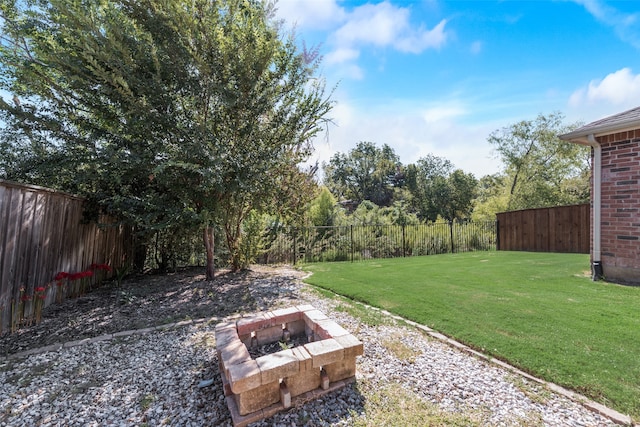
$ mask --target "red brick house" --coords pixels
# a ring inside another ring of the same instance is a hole
[[[610,281],[640,285],[640,106],[633,109],[593,122],[560,137],[564,140],[592,147],[591,220],[591,255],[593,275],[594,280],[602,277]]]

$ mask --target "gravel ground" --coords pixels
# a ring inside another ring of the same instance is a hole
[[[326,426],[369,425],[365,409],[368,392],[396,384],[418,399],[433,403],[442,410],[467,415],[478,425],[505,426],[539,425],[552,426],[607,426],[613,423],[547,388],[425,335],[422,331],[389,320],[376,326],[353,317],[344,309],[346,303],[321,297],[300,282],[300,272],[284,268],[276,269],[260,268],[252,272],[227,278],[226,284],[211,284],[188,273],[176,279],[181,285],[172,288],[171,280],[156,286],[156,294],[166,294],[166,287],[183,295],[192,295],[189,289],[208,289],[217,293],[201,299],[184,297],[184,305],[173,303],[176,314],[170,316],[173,321],[190,316],[188,307],[199,303],[196,313],[207,313],[208,320],[88,343],[18,358],[10,357],[0,362],[0,426],[231,426],[230,415],[225,402],[215,352],[214,326],[221,318],[232,314],[309,303],[323,311],[364,342],[365,354],[358,358],[358,382],[320,400],[309,402],[254,425],[259,426]],[[81,315],[86,327],[104,334],[131,329],[132,324],[144,327],[157,324],[152,308],[146,304],[140,309],[145,321],[119,319],[110,323],[108,313]],[[60,331],[60,322],[46,319],[42,324],[53,325],[48,333],[57,332],[56,341],[79,339],[71,332]],[[0,342],[8,355],[24,349],[5,334]],[[47,336],[47,327],[40,324],[31,332],[23,332],[22,337]],[[214,379],[212,386],[199,388],[200,380]],[[36,338],[36,344],[51,344],[51,339]],[[168,314],[157,305],[159,318]],[[224,293],[235,296],[225,304]]]

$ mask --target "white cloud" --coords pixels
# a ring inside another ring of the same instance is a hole
[[[333,51],[328,54],[323,58],[325,63],[329,65],[346,62],[352,61],[358,58],[360,54],[359,50],[351,48],[342,48]]]
[[[457,167],[478,177],[498,172],[501,166],[499,161],[492,156],[492,148],[487,141],[488,135],[495,130],[495,122],[480,125],[465,123],[463,119],[466,115],[466,107],[456,102],[442,102],[443,108],[432,105],[388,105],[379,109],[358,107],[352,104],[340,102],[331,113],[337,126],[330,127],[328,135],[321,136],[315,143],[316,151],[311,161],[327,162],[335,152],[347,153],[361,141],[369,141],[378,145],[387,144],[394,149],[403,164],[415,163],[419,158],[432,154],[448,159]]]
[[[588,85],[577,90],[572,94],[569,100],[569,106],[576,107],[584,104],[591,105],[603,102],[609,104],[622,107],[637,104],[640,94],[640,74],[634,74],[630,68],[623,68],[613,73],[609,74],[604,78],[600,79],[592,80]]]
[[[403,52],[419,53],[429,48],[440,48],[445,42],[447,37],[444,28],[447,20],[443,20],[430,31],[423,26],[415,28],[410,25],[410,9],[393,6],[388,1],[376,4],[368,4],[355,8],[348,17],[346,23],[337,30],[333,37],[337,45],[344,46],[372,45],[379,47],[391,46]]]
[[[328,33],[325,43],[319,42],[326,46],[323,63],[336,68],[336,72],[343,78],[360,79],[364,78],[364,71],[358,64],[362,50],[369,47],[388,48],[404,53],[418,54],[428,49],[439,49],[446,43],[449,35],[446,29],[447,20],[443,19],[429,30],[424,23],[411,23],[411,7],[398,7],[387,0],[377,3],[367,3],[355,7],[346,2],[342,3],[338,0],[279,0],[277,4],[277,17],[284,20],[289,26],[293,26],[302,32],[320,30]]]
[[[276,5],[278,18],[283,19],[290,25],[295,25],[299,28],[314,29],[324,30],[333,28],[345,19],[346,13],[343,7],[339,6],[335,0],[279,0]]]
[[[355,62],[359,55],[359,51],[355,50],[343,50],[330,53],[323,58],[323,63],[334,67],[334,73],[340,76],[340,80],[346,78],[353,80],[362,80],[365,74],[363,68]]]
[[[422,27],[417,30],[410,30],[404,35],[399,38],[394,44],[395,48],[402,52],[418,54],[427,49],[432,48],[439,48],[447,41],[447,35],[445,31],[446,20],[442,20],[431,30],[427,30]]]
[[[364,78],[364,72],[362,68],[355,63],[355,61],[360,55],[360,50],[349,48],[344,48],[335,50],[324,56],[323,61],[326,64],[330,66],[338,66],[338,72],[343,78],[346,77],[355,80],[360,80]]]
[[[623,68],[600,79],[595,79],[574,91],[570,97],[565,108],[568,121],[578,121],[586,123],[630,109],[638,106],[638,99],[640,99],[640,74],[634,74],[630,68]]]
[[[614,29],[620,39],[639,49],[640,49],[640,13],[627,14],[620,11],[600,0],[572,0],[576,3],[581,5],[600,22]]]
[[[396,8],[387,2],[376,4],[366,4],[355,9],[351,14],[347,22],[339,29],[335,32],[335,38],[339,44],[350,46],[358,44],[372,44],[378,46],[383,46],[391,44],[397,31],[402,27],[406,26],[409,14],[408,9],[400,9]]]
[[[445,121],[450,121],[451,119],[465,115],[466,113],[465,109],[459,106],[455,105],[443,105],[439,106],[426,109],[423,114],[423,118],[427,124],[431,124],[440,122]]]
[[[347,64],[342,66],[339,72],[343,78],[350,78],[354,80],[360,80],[364,79],[364,75],[365,73],[362,67],[361,67],[356,64]]]

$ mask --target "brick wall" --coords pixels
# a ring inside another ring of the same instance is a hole
[[[605,278],[609,280],[635,283],[640,284],[640,129],[603,136],[596,138],[602,147],[602,193],[601,246],[602,264]]]

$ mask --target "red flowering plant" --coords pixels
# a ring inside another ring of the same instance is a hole
[[[54,280],[58,281],[62,281],[66,279],[70,276],[70,274],[66,272],[59,272],[54,278]]]
[[[25,288],[21,287],[19,291],[20,292],[17,301],[12,299],[11,308],[11,332],[14,333],[22,322],[24,317],[24,310],[25,302],[24,298],[25,294]]]
[[[76,298],[79,296],[80,292],[80,280],[82,277],[80,273],[73,273],[69,274],[68,279],[70,286],[70,295],[72,298]]]
[[[90,281],[90,279],[93,275],[93,271],[89,270],[75,273],[69,275],[69,281],[74,283],[72,284],[73,291],[72,293],[74,297],[78,297],[82,295],[86,292],[87,285]]]
[[[86,292],[87,288],[91,289],[91,283],[94,272],[91,270],[87,270],[83,272],[82,273],[82,279],[81,283],[82,287],[82,294],[84,295]]]
[[[95,282],[98,286],[101,285],[103,280],[107,277],[108,273],[112,271],[112,268],[107,264],[102,264],[92,263],[90,268],[94,273],[95,278]]]
[[[91,283],[91,279],[94,274],[93,269],[104,270],[111,267],[103,265],[92,264],[91,269],[84,271],[74,273],[60,272],[54,277],[57,286],[56,297],[56,302],[61,303],[64,298],[67,294],[67,285],[69,285],[69,295],[74,298],[76,298],[84,294]]]
[[[41,321],[42,315],[42,311],[46,297],[46,293],[47,287],[37,287],[34,291],[34,301],[35,305],[34,307],[35,317],[35,321],[38,325]]]
[[[19,324],[26,324],[27,326],[31,323],[31,319],[25,317],[25,313],[29,313],[28,312],[27,308],[30,303],[32,299],[31,295],[25,293],[25,289],[23,286],[20,290],[20,296],[19,319]]]
[[[99,264],[93,263],[95,264],[91,264],[90,269],[93,270],[104,270],[109,272],[113,270],[112,269],[108,264]]]
[[[56,285],[56,302],[61,304],[64,299],[66,291],[66,285],[70,274],[66,272],[58,272],[54,278]]]

